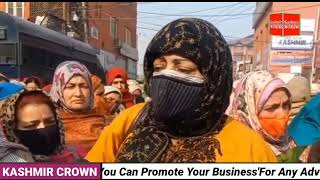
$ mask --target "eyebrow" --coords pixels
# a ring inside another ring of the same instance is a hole
[[[274,106],[279,105],[282,103],[274,103],[272,104],[266,104],[265,106],[268,108]],[[289,98],[288,100],[285,101],[281,104],[291,103],[290,102]]]
[[[121,82],[126,82],[123,80],[114,80],[113,83],[118,82],[116,83]]]
[[[41,121],[39,120],[33,120],[26,122],[22,122],[25,124],[30,124],[39,123]]]
[[[166,62],[166,59],[163,57],[159,57],[161,58],[156,58],[162,62]],[[154,61],[153,63],[154,65],[156,61]]]
[[[53,118],[55,118],[55,116],[53,115],[45,118],[43,119],[45,120],[49,120]]]
[[[78,84],[81,85],[88,85],[84,82],[82,83],[68,83],[66,86],[70,85],[68,86],[74,86]]]
[[[182,64],[180,63],[183,61],[191,61],[189,59],[181,57],[182,58],[176,58],[172,60],[174,65]],[[162,62],[166,62],[166,58],[163,57],[159,57],[161,58],[157,58]],[[154,63],[153,63],[154,65],[156,64]]]

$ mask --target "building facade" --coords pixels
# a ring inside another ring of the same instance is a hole
[[[128,73],[129,78],[136,79],[137,77],[137,64],[138,58],[136,28],[137,30],[137,3],[121,2],[88,2],[87,13],[88,30],[89,34],[88,39],[89,44],[96,48],[101,50],[100,56],[102,65],[105,67],[106,71],[115,66],[119,66],[124,68]]]
[[[63,33],[78,40],[83,41],[89,44],[93,47],[100,50],[99,58],[100,62],[106,71],[115,66],[123,67],[128,73],[129,78],[136,79],[137,77],[137,63],[138,59],[136,27],[137,25],[137,2],[0,2],[0,11],[6,12],[30,21],[53,30]]]
[[[239,79],[245,74],[253,70],[254,70],[254,59],[255,53],[254,42],[254,38],[253,34],[248,36],[237,40],[229,41],[228,43],[231,51],[233,62],[233,79],[235,80]]]
[[[317,47],[315,40],[317,28],[316,27],[318,19],[318,10],[320,7],[320,3],[312,2],[257,2],[256,5],[255,14],[253,18],[253,27],[255,31],[254,38],[255,38],[254,45],[256,49],[255,60],[256,58],[256,66],[261,69],[268,70],[274,74],[289,73],[300,74],[312,80],[312,64],[314,63],[316,68],[320,68],[319,58],[316,54],[320,54],[316,51]],[[299,36],[274,36],[270,34],[270,15],[276,13],[281,13],[300,14],[300,29],[301,31]],[[296,45],[287,42],[296,41]]]
[[[26,20],[28,20],[30,16],[30,2],[0,2],[0,11],[3,12],[9,13],[16,16],[20,17]]]

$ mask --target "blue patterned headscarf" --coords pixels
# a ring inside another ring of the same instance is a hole
[[[301,110],[292,121],[288,128],[289,134],[294,140],[297,145],[300,146],[309,145],[313,144],[317,141],[320,140],[320,94],[318,94],[309,101]]]

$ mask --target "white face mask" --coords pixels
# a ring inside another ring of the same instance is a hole
[[[161,75],[165,75],[166,76],[171,77],[182,80],[188,82],[197,83],[202,84],[204,81],[204,79],[198,76],[182,73],[174,70],[173,70],[166,69],[162,70],[158,72],[153,72],[153,77]]]

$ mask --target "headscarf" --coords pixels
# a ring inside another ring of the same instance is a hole
[[[121,91],[117,88],[112,86],[104,86],[104,95],[106,95],[110,93],[115,92],[119,94],[120,96],[120,101],[122,99],[122,95]]]
[[[21,155],[23,153],[30,156],[29,157],[28,159],[23,159],[23,157],[18,157],[26,161],[32,161],[32,157],[30,152],[29,152],[28,148],[20,144],[11,142],[7,140],[1,128],[0,133],[0,160],[4,159],[9,156],[13,154],[17,155],[17,152],[20,152]]]
[[[45,86],[41,89],[45,92],[45,93],[50,94],[51,88],[52,88],[52,84],[49,84]]]
[[[168,24],[159,31],[154,37],[147,48],[144,60],[144,72],[146,80],[146,84],[145,89],[150,97],[150,80],[153,74],[153,63],[156,58],[169,54],[176,54],[192,60],[198,67],[204,78],[204,97],[201,101],[201,104],[195,111],[203,115],[201,115],[200,119],[206,119],[207,123],[212,127],[206,127],[220,132],[225,122],[224,112],[227,109],[232,88],[232,59],[229,47],[223,36],[215,26],[204,20],[196,18],[181,18]],[[151,107],[147,117],[147,119],[153,119],[153,110]]]
[[[117,88],[112,86],[104,86],[104,96],[105,96],[111,93],[116,93],[120,95],[120,103],[122,100],[122,95],[121,91]],[[125,109],[124,105],[120,104],[115,111],[115,113],[113,114],[117,115],[122,111]],[[114,107],[113,106],[109,104],[109,111],[111,115],[112,112]]]
[[[301,110],[295,117],[290,124],[288,128],[288,131],[290,135],[294,140],[297,145],[298,146],[302,146],[314,144],[316,141],[320,140],[320,110],[319,112],[320,106],[320,94],[318,94],[311,99]]]
[[[107,82],[108,83],[106,84],[111,85],[113,81],[116,77],[117,76],[119,76],[125,81],[126,85],[126,89],[127,87],[127,83],[126,83],[128,79],[126,71],[123,68],[119,67],[114,67],[112,68],[111,68],[109,72],[108,71],[106,76]]]
[[[123,68],[119,67],[114,67],[108,72],[107,77],[108,77],[107,79],[108,85],[112,85],[112,83],[117,76],[120,76],[123,80],[125,83],[125,89],[123,93],[122,91],[122,104],[127,108],[128,108],[134,105],[134,101],[133,97],[129,92],[129,90],[127,82],[128,79],[126,71]]]
[[[8,82],[10,81],[8,77],[1,73],[0,72],[0,77]]]
[[[231,112],[236,120],[237,119],[250,128],[256,131],[261,133],[268,143],[269,143],[276,154],[279,154],[279,151],[282,152],[286,151],[289,147],[290,140],[287,132],[284,137],[279,140],[274,138],[267,132],[263,129],[261,125],[259,120],[258,115],[261,112],[264,105],[266,103],[270,96],[276,89],[283,88],[288,92],[289,98],[291,96],[287,88],[285,83],[279,78],[275,78],[273,75],[266,71],[258,71],[249,73],[242,78],[237,84],[232,104],[232,108]]]
[[[31,79],[35,80],[37,84],[38,84],[40,89],[41,89],[43,85],[42,86],[42,82],[40,78],[36,76],[32,76],[28,77],[25,77],[22,81],[23,83],[27,85],[27,81],[29,81]]]
[[[16,143],[20,143],[19,139],[15,134],[14,129],[16,129],[15,110],[15,105],[18,99],[22,93],[15,94],[17,95],[12,96],[3,102],[3,105],[0,111],[0,122],[2,123],[3,131],[7,139],[11,142]],[[57,154],[62,152],[65,144],[64,135],[64,129],[60,119],[58,115],[57,108],[56,111],[56,120],[59,129],[60,137],[60,144],[57,148],[55,153]],[[34,157],[37,161],[40,157],[41,160],[43,158],[40,156],[34,156]],[[44,157],[48,159],[50,159],[48,157]]]
[[[102,130],[106,125],[105,118],[104,116],[94,111],[94,93],[92,85],[91,76],[90,72],[85,66],[78,62],[74,61],[66,61],[58,65],[54,74],[53,83],[51,91],[51,95],[54,101],[59,103],[58,104],[64,109],[59,111],[59,115],[64,123],[65,135],[65,140],[68,145],[79,145],[87,151],[91,149],[95,142],[98,138]],[[74,75],[80,75],[84,78],[88,85],[90,90],[90,104],[87,113],[75,113],[69,109],[65,106],[65,102],[63,98],[63,91],[65,87],[68,82]]]
[[[99,77],[95,75],[91,75],[91,79],[94,92],[95,91],[97,90],[102,82],[101,78],[99,78]]]
[[[65,111],[69,112],[73,112],[67,107],[66,107],[64,98],[63,97],[63,92],[66,85],[74,75],[80,75],[84,78],[88,85],[90,90],[89,110],[93,109],[94,101],[94,94],[91,79],[91,75],[88,69],[82,64],[76,61],[65,61],[57,66],[57,67],[54,74],[53,82],[51,90],[50,95],[55,103],[58,103],[60,107],[62,107]]]
[[[129,91],[131,94],[136,90],[140,90],[142,94],[142,92],[143,92],[141,87],[137,84],[132,84],[130,85],[129,86]]]
[[[25,88],[26,86],[27,85],[23,82],[13,79],[9,81],[11,82],[9,83],[11,83],[22,86]]]
[[[96,95],[94,98],[94,109],[96,113],[106,116],[110,115],[109,108],[109,106],[107,102],[104,98],[105,97]],[[93,86],[94,92],[97,90],[102,83],[102,81],[99,77],[95,75],[91,75],[91,78]]]
[[[168,162],[173,160],[177,162],[212,162],[216,160],[216,153],[222,154],[219,140],[215,137],[223,128],[226,124],[227,117],[224,113],[228,105],[232,87],[232,59],[229,47],[219,30],[213,25],[207,21],[196,18],[182,18],[171,22],[162,28],[154,37],[151,41],[146,51],[144,59],[144,73],[146,80],[145,88],[147,93],[152,99],[139,113],[130,134],[122,144],[120,149],[117,154],[116,162]],[[169,69],[154,72],[153,64],[156,59],[168,55],[178,55],[191,60],[197,66],[203,77],[188,74]],[[207,148],[203,146],[202,140],[208,138]],[[176,143],[169,142],[172,138],[178,141]],[[195,148],[200,145],[203,150]],[[152,147],[152,152],[147,147]],[[186,143],[186,139],[191,140]]]
[[[5,83],[0,83],[0,101],[4,100],[12,95],[20,92],[23,91],[23,87],[16,84],[11,83],[7,83],[7,82]]]

